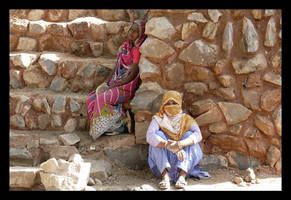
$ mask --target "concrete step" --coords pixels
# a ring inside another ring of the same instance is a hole
[[[56,92],[76,92],[83,91],[88,93],[92,91],[106,79],[114,68],[116,60],[108,55],[96,58],[89,57],[85,58],[78,57],[68,53],[50,52],[43,52],[41,53],[33,51],[27,52],[22,51],[20,52],[10,52],[10,88],[15,89],[20,88],[20,89],[28,87],[31,88],[46,88]]]
[[[79,56],[92,56],[97,57],[105,53],[109,53],[113,55],[116,55],[118,49],[122,42],[124,42],[126,38],[127,30],[131,24],[131,22],[123,21],[117,21],[111,22],[95,17],[80,17],[69,22],[51,22],[40,20],[37,21],[33,20],[14,18],[10,18],[10,47],[12,51],[31,50],[38,51],[53,50],[73,53]]]

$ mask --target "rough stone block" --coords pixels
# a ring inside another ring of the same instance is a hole
[[[61,159],[68,160],[71,155],[77,153],[78,153],[78,151],[76,147],[74,146],[56,146],[56,148],[53,148],[50,152],[50,157],[53,158],[53,157],[57,159]]]
[[[68,133],[70,134],[63,134],[59,136],[59,138],[63,143],[63,144],[68,146],[73,145],[80,141],[80,139],[77,134],[73,133]]]
[[[211,170],[213,171],[221,168],[225,168],[228,167],[228,162],[226,158],[220,155],[219,156],[208,154],[210,155],[204,155],[200,162],[199,161],[199,165],[202,171],[207,171]]]
[[[58,164],[57,160],[54,158],[52,158],[40,164],[40,169],[43,169],[45,172],[50,173],[56,173],[59,167]]]
[[[37,178],[36,178],[39,172],[39,168],[33,167],[24,167],[16,166],[14,167],[10,167],[9,170],[9,187],[14,188],[14,187],[25,188],[30,188],[36,184]]]
[[[122,147],[115,150],[105,150],[105,153],[108,159],[114,162],[123,166],[125,166],[131,169],[138,170],[144,169],[148,167],[148,160],[147,162],[148,156],[148,145],[138,144],[140,145],[136,145],[129,147]]]
[[[19,51],[32,51],[37,50],[37,40],[33,38],[25,37],[20,37],[18,43],[16,50],[17,49]]]
[[[89,159],[84,158],[84,161],[87,162],[91,163],[90,176],[90,177],[100,179],[100,180],[104,180],[109,177],[112,173],[112,164],[107,161],[103,159],[99,159],[95,160]]]

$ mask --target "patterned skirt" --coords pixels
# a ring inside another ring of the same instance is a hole
[[[139,73],[134,80],[130,82],[125,85],[116,87],[105,91],[105,92],[101,93],[96,96],[95,91],[92,91],[89,95],[86,103],[88,112],[88,116],[90,120],[90,129],[89,134],[95,141],[99,137],[106,132],[111,132],[120,127],[124,122],[126,118],[126,111],[123,103],[130,101],[134,97],[136,85],[139,75]]]
[[[95,140],[103,134],[103,133],[108,132],[112,132],[117,129],[123,124],[125,119],[122,115],[123,112],[121,111],[122,105],[118,105],[115,110],[112,111],[108,116],[100,115],[100,116],[96,118],[92,118],[90,125],[89,135]]]

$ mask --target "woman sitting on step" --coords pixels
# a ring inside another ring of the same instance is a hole
[[[200,171],[199,163],[202,158],[203,154],[198,143],[200,142],[202,138],[200,130],[195,120],[189,115],[182,112],[182,98],[179,92],[173,91],[168,91],[163,97],[162,104],[158,113],[154,115],[147,132],[146,139],[149,144],[149,151],[148,160],[151,171],[158,177],[162,177],[162,180],[159,185],[161,189],[168,189],[170,186],[170,179],[174,183],[176,188],[184,188],[187,184],[185,178],[189,176],[193,176],[199,179],[208,178],[212,177],[206,172]]]
[[[144,33],[145,31],[145,22],[142,20],[135,20],[129,29],[128,34],[128,40],[123,43],[119,49],[118,55],[115,68],[112,72],[107,81],[102,84],[94,91],[89,94],[86,104],[90,121],[90,129],[89,134],[95,140],[106,132],[112,132],[114,133],[123,132],[125,127],[124,124],[130,118],[128,112],[127,113],[124,104],[129,102],[134,96],[139,81],[139,69],[138,65],[140,57],[139,49],[141,45],[147,37]]]

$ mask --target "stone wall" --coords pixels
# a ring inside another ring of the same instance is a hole
[[[131,103],[135,121],[135,144],[146,144],[145,135],[152,116],[158,111],[163,94],[168,90],[173,89],[183,93],[183,110],[193,116],[201,128],[203,139],[200,145],[205,154],[218,154],[226,157],[230,165],[234,166],[244,159],[248,162],[259,161],[281,170],[281,10],[150,10],[147,17],[146,33],[148,37],[140,49],[142,54],[139,66],[142,83]],[[89,122],[85,103],[88,93],[96,88],[108,75],[114,66],[117,49],[124,40],[128,28],[133,20],[144,14],[144,10],[10,10],[10,123],[10,148],[18,149],[17,153],[25,156],[30,153],[34,156],[40,153],[34,149],[49,151],[46,146],[56,145],[59,141],[42,138],[46,133],[51,136],[53,132],[89,131]],[[36,137],[33,131],[38,131]]]
[[[205,154],[222,154],[229,158],[236,153],[252,158],[257,159],[262,163],[267,163],[280,170],[281,166],[281,56],[281,10],[150,10],[146,27],[148,38],[141,47],[140,75],[142,80],[142,84],[136,94],[131,104],[135,113],[135,131],[137,143],[146,143],[145,133],[153,114],[157,112],[164,92],[171,89],[176,90],[183,94],[183,110],[195,118],[202,131],[203,139],[200,144]]]

